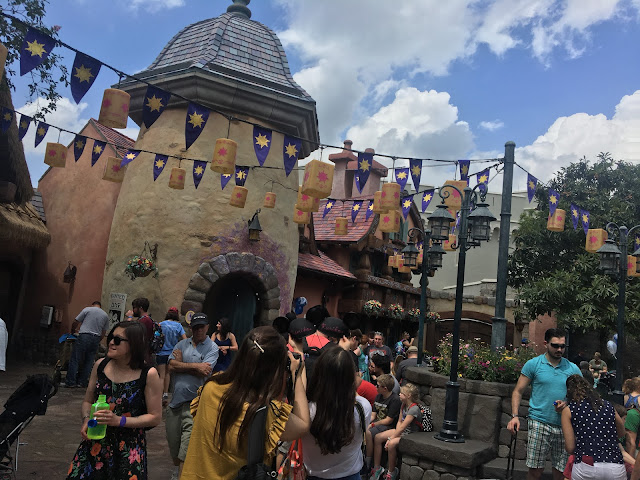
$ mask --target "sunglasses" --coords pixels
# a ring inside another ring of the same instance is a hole
[[[552,348],[559,349],[564,349],[566,348],[566,344],[549,343]]]
[[[376,331],[375,333],[374,331],[374,336],[378,335],[381,336],[383,335],[382,332]]]
[[[122,342],[128,342],[128,339],[118,336],[110,336],[112,335],[108,336],[108,344],[111,343],[112,340],[115,346],[119,346],[121,343]]]

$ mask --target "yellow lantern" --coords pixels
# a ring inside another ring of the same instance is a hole
[[[106,89],[104,92],[103,99],[99,115],[98,122],[108,127],[115,128],[126,128],[128,116],[130,100],[130,95],[125,91],[117,89]]]
[[[382,208],[382,191],[376,191],[374,194],[373,212],[376,214],[381,214],[386,213],[386,209]]]
[[[121,159],[114,157],[108,157],[103,175],[103,180],[110,181],[116,183],[121,183],[123,182],[127,167],[121,167]]]
[[[169,187],[173,189],[183,190],[185,185],[186,171],[185,169],[177,167],[173,167],[171,171],[169,182]]]
[[[235,174],[235,167],[237,147],[237,142],[226,138],[220,138],[216,140],[213,157],[210,167],[211,170],[221,174]]]
[[[273,208],[275,207],[276,199],[276,194],[272,192],[266,192],[265,197],[263,205],[264,208]]]
[[[423,260],[423,249],[420,249],[417,257],[416,268],[422,264]]]
[[[443,241],[443,249],[446,251],[454,251],[454,247],[456,244],[457,238],[456,240],[456,235],[452,234],[449,234],[449,238],[448,239]]]
[[[397,267],[397,255],[393,254],[395,255],[390,255],[388,258],[388,266],[393,268]]]
[[[398,255],[397,265],[397,269],[399,273],[411,273],[411,268],[407,266],[404,265],[404,260],[402,255]]]
[[[230,198],[229,205],[239,208],[244,208],[246,201],[248,193],[248,189],[244,187],[236,185],[233,190]]]
[[[313,212],[318,210],[319,200],[306,194],[302,194],[302,187],[299,187],[295,208],[304,212]]]
[[[57,167],[64,168],[66,165],[66,160],[67,148],[65,145],[58,143],[54,143],[48,142],[45,153],[44,163],[52,167]]]
[[[599,248],[603,246],[608,237],[606,230],[602,229],[588,229],[585,242],[585,248],[588,252],[592,253],[596,253]]]
[[[637,258],[632,255],[628,255],[627,260],[627,276],[636,277],[640,276],[640,273],[636,273]]]
[[[348,232],[348,219],[345,217],[338,217],[336,218],[334,234],[337,235],[346,235]]]
[[[0,43],[0,78],[1,80],[4,73],[4,69],[8,52],[8,50],[4,45]]]
[[[310,216],[311,216],[310,212],[304,212],[298,209],[294,208],[294,212],[293,219],[294,222],[300,224],[308,224],[310,220]]]
[[[331,194],[332,188],[334,169],[334,165],[330,163],[325,163],[318,160],[311,160],[305,167],[305,172],[302,187],[302,193],[319,199],[327,197]]]
[[[462,203],[462,198],[459,192],[452,188],[447,188],[446,185],[451,185],[457,187],[462,193],[467,186],[467,181],[448,180],[444,184],[441,190],[442,190],[443,194],[449,193],[449,195],[444,202],[446,206],[455,211],[460,210]]]
[[[397,210],[391,210],[388,212],[380,215],[380,222],[379,227],[382,232],[393,233],[398,232],[400,228],[400,219],[401,213]]]
[[[400,185],[396,183],[391,182],[383,185],[381,193],[381,208],[387,210],[397,210],[400,206]]]
[[[556,208],[554,214],[549,216],[547,224],[547,229],[551,231],[559,232],[563,231],[565,226],[566,212],[562,209]]]

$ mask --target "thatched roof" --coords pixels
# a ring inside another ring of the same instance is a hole
[[[50,243],[51,237],[46,227],[33,206],[28,202],[23,205],[19,205],[15,203],[7,204],[0,203],[0,245],[2,242],[13,243],[25,246],[29,248],[40,249],[45,247]]]
[[[22,144],[18,136],[17,122],[15,118],[6,134],[0,131],[0,180],[6,181],[16,184],[17,188],[15,202],[20,205],[27,203],[33,197],[33,190]],[[4,106],[13,109],[13,105],[10,92],[5,80],[0,85],[0,106]]]

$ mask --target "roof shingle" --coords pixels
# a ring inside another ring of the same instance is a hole
[[[356,278],[352,273],[346,270],[322,252],[320,250],[319,256],[309,253],[299,253],[298,258],[298,268],[314,271],[334,276],[349,278],[355,280]]]
[[[319,212],[313,213],[313,220],[315,239],[319,242],[333,241],[338,242],[357,242],[363,238],[370,230],[376,215],[372,215],[366,221],[366,210],[373,201],[372,196],[365,196],[343,201],[338,200],[335,205],[327,215],[323,218],[324,208],[328,200],[327,199],[320,201]],[[335,220],[339,217],[346,217],[349,219],[348,226],[348,233],[345,235],[335,235]],[[365,200],[360,211],[357,216],[355,223],[351,223],[351,210],[355,200]]]
[[[90,121],[97,130],[104,136],[108,143],[114,146],[118,155],[122,157],[126,154],[128,150],[134,146],[135,140],[109,127],[107,127],[101,124],[96,120],[92,118]]]

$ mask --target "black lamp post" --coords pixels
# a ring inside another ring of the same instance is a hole
[[[418,235],[421,235],[423,240],[423,260],[421,266],[421,291],[419,312],[418,353],[417,366],[421,367],[423,356],[423,348],[424,326],[426,316],[427,304],[427,292],[428,274],[430,270],[434,270],[442,266],[442,255],[446,253],[440,243],[435,242],[430,247],[431,239],[431,230],[419,227],[414,227],[408,231],[409,241],[406,247],[402,250],[404,266],[414,269],[417,265],[417,260],[419,252],[415,245]]]
[[[605,243],[597,252],[600,256],[600,268],[603,273],[618,279],[618,301],[617,324],[618,342],[616,356],[616,379],[615,390],[613,393],[615,401],[622,404],[624,395],[622,391],[624,343],[625,341],[624,330],[627,268],[628,240],[632,233],[636,230],[640,228],[640,224],[629,229],[625,226],[618,226],[614,221],[607,224],[606,229],[610,236],[618,235],[619,239],[619,247],[613,239],[609,238]],[[636,257],[640,257],[640,247],[632,255]]]
[[[464,442],[464,438],[458,427],[458,419],[459,385],[458,381],[459,343],[465,269],[466,251],[473,246],[479,246],[482,241],[488,241],[490,237],[490,222],[497,220],[489,210],[485,200],[487,191],[485,184],[477,184],[474,188],[466,187],[463,192],[451,185],[446,185],[440,188],[439,192],[442,202],[428,219],[431,230],[431,237],[435,240],[444,240],[448,238],[451,223],[454,219],[443,202],[452,194],[451,189],[456,191],[462,196],[462,202],[460,218],[460,227],[457,245],[453,247],[460,250],[458,262],[453,333],[451,370],[450,377],[446,387],[445,411],[442,429],[434,438],[442,441],[460,443]],[[478,193],[476,189],[480,191],[480,203],[478,203]]]

